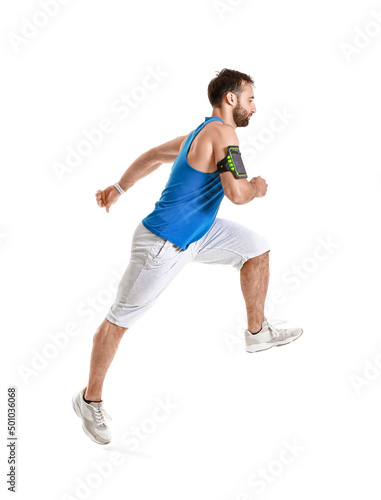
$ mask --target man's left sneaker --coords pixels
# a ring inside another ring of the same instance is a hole
[[[103,406],[103,401],[97,402],[86,403],[83,398],[86,387],[73,396],[72,401],[73,408],[82,421],[82,427],[86,435],[96,443],[105,445],[111,442],[111,433],[106,423],[106,420],[111,420],[111,417],[108,415]]]
[[[257,334],[253,334],[246,330],[245,333],[246,351],[251,353],[269,349],[270,347],[285,345],[299,338],[304,331],[300,328],[280,329],[270,324],[265,317],[261,329]]]

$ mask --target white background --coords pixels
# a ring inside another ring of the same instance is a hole
[[[60,499],[95,498],[246,500],[263,499],[379,498],[381,343],[377,317],[379,305],[380,121],[381,4],[369,1],[324,0],[316,4],[300,0],[259,2],[234,0],[152,1],[136,2],[85,0],[56,4],[56,14],[33,33],[25,27],[32,20],[43,23],[41,2],[22,0],[1,5],[2,111],[0,254],[1,278],[1,371],[2,492],[6,491],[6,387],[18,386],[18,498]],[[118,279],[128,263],[132,233],[140,220],[152,210],[170,173],[167,164],[134,186],[107,214],[95,204],[95,192],[116,182],[132,161],[147,149],[189,132],[212,114],[206,91],[208,82],[224,67],[240,70],[254,77],[257,112],[247,129],[238,130],[249,176],[262,175],[269,184],[267,196],[240,207],[224,199],[218,216],[241,222],[264,236],[270,244],[271,275],[267,308],[269,318],[288,319],[305,330],[300,340],[286,347],[252,355],[244,351],[245,310],[236,269],[189,263],[150,312],[127,332],[105,381],[104,396],[106,410],[112,415],[113,442],[104,448],[87,439],[71,406],[71,395],[86,385],[93,334],[111,306]],[[65,162],[68,147],[76,148],[84,138],[83,130],[93,130],[107,117],[115,127],[80,163],[59,179],[52,165]],[[123,433],[152,423],[135,452],[122,441]],[[158,398],[177,407],[158,425],[151,420]],[[111,106],[123,94],[138,96],[123,119]],[[163,74],[155,89],[141,91],[149,67]],[[107,478],[96,472],[96,465],[111,460],[111,452],[121,452],[120,464],[108,467]],[[277,112],[292,116],[278,133],[268,130]],[[53,336],[68,340],[63,348],[49,348]],[[76,336],[61,334],[73,324]],[[17,43],[25,30],[30,38]],[[377,24],[371,11],[380,12]],[[286,446],[297,447],[292,456]]]

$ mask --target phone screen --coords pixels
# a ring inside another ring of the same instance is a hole
[[[232,155],[235,166],[238,174],[243,177],[247,177],[246,171],[243,163],[240,151],[236,149],[232,149],[231,148],[230,153]]]

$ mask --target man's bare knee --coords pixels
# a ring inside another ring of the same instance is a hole
[[[120,337],[120,339],[128,328],[119,326],[112,323],[106,318],[104,320],[98,328],[95,333],[94,337],[98,337],[105,336],[109,335],[115,337]]]
[[[105,321],[109,329],[114,330],[114,331],[123,333],[128,329],[127,327],[123,327],[116,325],[115,324],[110,322],[106,317],[105,320]]]
[[[247,260],[245,262],[242,267],[246,265],[245,264],[249,263],[249,266],[252,262],[254,264],[258,264],[264,262],[269,261],[269,252],[270,252],[269,250],[255,257],[250,258]]]
[[[267,251],[262,254],[255,257],[253,258],[256,259],[261,260],[265,260],[269,259],[269,255],[270,251],[269,250]]]

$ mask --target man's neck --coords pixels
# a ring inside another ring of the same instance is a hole
[[[220,108],[213,108],[212,116],[215,117],[221,118],[224,123],[225,124],[229,125],[235,129],[236,125],[234,121],[232,116]]]

